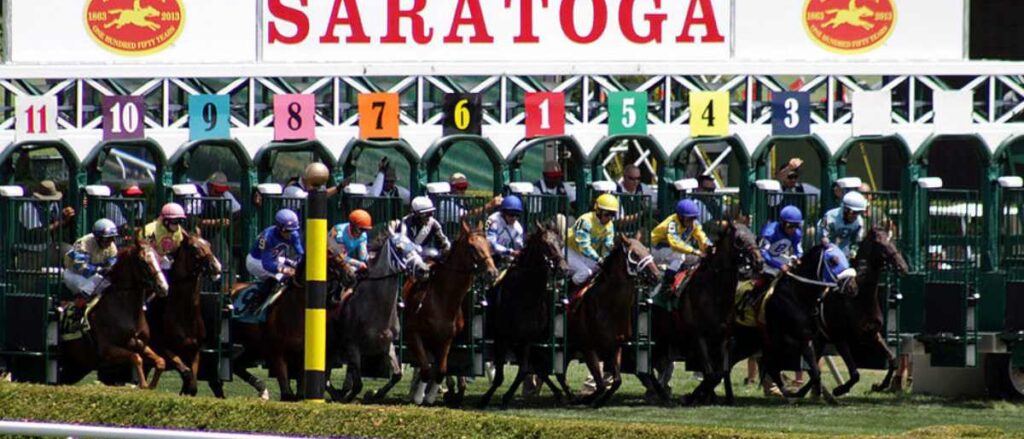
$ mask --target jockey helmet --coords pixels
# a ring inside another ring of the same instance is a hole
[[[433,212],[436,210],[434,205],[431,199],[427,197],[423,196],[418,196],[413,199],[411,205],[413,212],[419,215]]]
[[[372,217],[366,210],[358,209],[351,212],[349,216],[349,221],[350,225],[360,230],[366,230],[372,228]]]
[[[186,215],[184,209],[181,205],[177,203],[172,202],[164,205],[161,210],[160,215],[161,219],[185,219]]]
[[[603,194],[596,199],[595,206],[596,210],[601,210],[616,213],[619,211],[620,205],[619,201],[614,195],[608,194]]]
[[[862,212],[866,210],[869,203],[863,195],[856,191],[852,191],[843,196],[842,203],[845,208],[855,212]]]
[[[780,220],[785,223],[791,223],[799,225],[803,225],[803,216],[801,210],[795,206],[790,205],[783,208],[780,213]]]
[[[676,206],[675,211],[677,215],[681,218],[697,218],[699,215],[699,207],[693,200],[685,199],[679,201]]]
[[[280,209],[275,215],[275,224],[280,228],[284,230],[293,231],[299,230],[299,219],[296,213],[289,209]]]
[[[509,195],[503,199],[500,208],[501,212],[512,213],[522,213],[524,209],[521,199],[515,195]]]
[[[110,220],[105,218],[101,218],[95,222],[92,228],[92,233],[95,238],[111,238],[116,237],[118,233],[116,225]]]

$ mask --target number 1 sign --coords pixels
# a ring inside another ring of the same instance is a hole
[[[103,130],[103,140],[131,140],[144,138],[145,132],[145,100],[139,96],[105,96],[102,101],[103,116],[102,120]]]
[[[274,137],[275,141],[292,140],[309,140],[315,138],[315,96],[307,94],[274,95]]]
[[[18,96],[16,100],[16,139],[21,140],[41,140],[58,138],[56,121],[57,105],[57,96]]]
[[[546,136],[557,136],[565,133],[565,98],[563,93],[557,92],[533,92],[525,94],[525,111],[526,137],[530,138]]]

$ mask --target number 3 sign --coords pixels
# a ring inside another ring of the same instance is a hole
[[[274,137],[275,141],[292,140],[309,140],[315,138],[315,96],[306,94],[274,95]]]
[[[780,92],[773,94],[771,106],[772,112],[772,135],[805,135],[810,134],[810,98],[807,92]]]

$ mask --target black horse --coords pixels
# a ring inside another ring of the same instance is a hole
[[[493,395],[504,380],[504,368],[509,350],[514,354],[519,367],[516,377],[502,399],[502,406],[507,407],[514,396],[516,390],[528,373],[535,372],[542,377],[557,399],[561,401],[561,392],[549,378],[550,370],[538,370],[538,361],[530,356],[534,345],[547,342],[552,332],[552,318],[554,301],[558,296],[553,296],[550,281],[568,269],[563,252],[562,240],[557,230],[537,224],[534,232],[529,235],[522,253],[498,284],[487,292],[488,302],[485,333],[494,343],[493,348],[495,375],[490,387],[479,402],[481,408],[486,407]]]
[[[847,393],[860,379],[852,348],[864,348],[858,351],[882,354],[887,358],[887,372],[882,382],[872,387],[874,391],[888,389],[897,366],[896,357],[887,345],[883,332],[883,315],[878,288],[884,269],[894,270],[902,275],[909,271],[908,265],[890,238],[888,231],[878,228],[869,231],[859,247],[852,265],[857,269],[857,295],[829,294],[823,302],[822,324],[823,330],[815,340],[815,351],[820,357],[826,344],[832,344],[847,366],[850,376],[849,380],[833,389],[833,395],[837,397]]]

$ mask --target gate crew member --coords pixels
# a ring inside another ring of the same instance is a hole
[[[450,250],[451,244],[444,232],[441,225],[433,216],[436,209],[429,197],[419,196],[412,200],[411,206],[413,212],[402,219],[399,224],[398,233],[408,239],[411,249],[404,248],[399,250],[407,253],[406,264],[413,268],[415,276],[421,279],[426,277],[429,273],[429,263],[435,260]]]
[[[102,218],[93,224],[92,233],[85,235],[74,242],[71,251],[65,254],[64,261],[64,283],[75,296],[85,296],[86,301],[94,295],[97,286],[116,261],[118,252],[114,240],[118,234],[118,230],[114,222],[106,218]]]
[[[852,191],[845,194],[842,199],[842,206],[827,211],[818,224],[818,230],[822,231],[823,239],[838,246],[847,258],[851,257],[852,247],[857,245],[863,238],[865,232],[863,219],[861,215],[867,210],[868,202],[860,192]]]
[[[550,195],[566,195],[571,206],[576,200],[576,192],[563,181],[564,175],[561,167],[557,161],[549,160],[544,162],[542,178],[534,184],[536,193]]]
[[[508,260],[517,257],[524,246],[523,229],[518,219],[523,213],[523,203],[517,195],[509,195],[503,199],[499,211],[492,214],[488,217],[486,224],[486,236],[492,247],[492,251],[497,255]]]
[[[262,282],[257,294],[252,303],[261,304],[278,285],[295,274],[298,261],[304,256],[304,249],[301,243],[299,219],[296,213],[289,209],[281,209],[275,215],[275,225],[269,227],[260,233],[246,259],[246,268],[250,274]]]
[[[594,210],[583,215],[578,219],[568,233],[568,245],[569,249],[567,261],[572,275],[572,280],[575,285],[582,285],[594,274],[602,259],[610,254],[614,244],[614,225],[613,220],[619,211],[620,203],[614,195],[604,194],[597,198]]]
[[[161,269],[165,271],[170,270],[172,261],[169,256],[175,252],[184,238],[183,225],[186,220],[186,214],[183,207],[177,203],[172,202],[164,205],[158,218],[145,226],[144,233],[160,257]]]
[[[366,210],[356,209],[349,214],[349,221],[345,223],[340,223],[330,230],[329,237],[338,248],[343,252],[346,263],[358,271],[366,271],[369,257],[367,246],[368,238],[368,233],[372,231],[372,217]]]
[[[655,227],[651,234],[651,242],[655,250],[653,254],[655,262],[660,266],[667,266],[664,283],[659,286],[659,291],[671,285],[677,272],[681,269],[688,269],[699,262],[711,244],[701,226],[696,220],[700,214],[700,208],[693,200],[685,199],[680,201],[676,204],[675,212]]]

